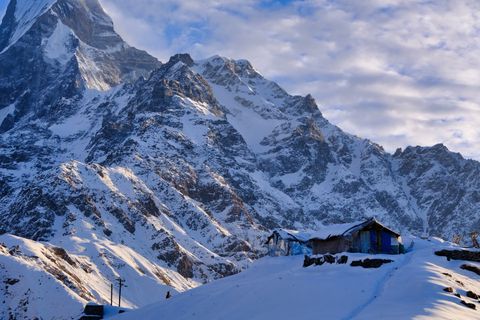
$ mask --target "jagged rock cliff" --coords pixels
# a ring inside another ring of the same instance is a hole
[[[464,159],[441,145],[430,147],[410,147],[391,155],[376,144],[344,132],[324,119],[313,97],[291,96],[275,83],[266,79],[245,60],[232,60],[217,56],[196,62],[187,54],[175,55],[164,65],[144,52],[129,46],[114,32],[112,22],[96,0],[57,0],[41,1],[11,0],[0,30],[0,231],[27,239],[6,235],[5,250],[0,251],[0,264],[6,275],[13,272],[8,266],[14,262],[26,268],[32,263],[28,255],[8,253],[14,243],[26,252],[34,246],[43,253],[63,248],[76,264],[55,255],[43,256],[38,271],[49,281],[58,281],[76,305],[88,299],[103,301],[109,300],[108,283],[120,275],[132,284],[125,292],[125,305],[136,306],[150,302],[162,294],[165,285],[181,291],[211,280],[238,272],[251,261],[264,253],[263,240],[269,229],[279,226],[304,229],[330,223],[348,222],[372,216],[403,232],[423,233],[450,238],[455,233],[466,234],[479,227],[479,162]],[[26,294],[30,307],[20,308],[18,300],[9,300],[11,305],[2,309],[2,317],[18,310],[17,316],[28,318],[35,315],[35,294]],[[72,270],[79,270],[81,280],[74,279]],[[87,265],[96,272],[88,272],[79,265]],[[147,282],[150,289],[140,293]],[[85,285],[85,280],[99,285]]]

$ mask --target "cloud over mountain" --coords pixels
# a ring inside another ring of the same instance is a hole
[[[326,1],[230,1],[226,3],[213,0],[199,2],[193,1],[123,1],[101,0],[103,4],[116,23],[117,30],[131,43],[152,53],[163,60],[175,52],[191,52],[194,57],[201,58],[215,54],[248,59],[265,75],[276,80],[290,91],[301,94],[311,93],[320,102],[323,113],[335,123],[355,134],[373,139],[384,145],[391,151],[400,146],[413,145],[429,145],[442,142],[452,149],[479,160],[480,154],[476,151],[480,138],[476,129],[480,119],[480,98],[478,94],[480,75],[478,32],[480,25],[478,1],[441,1],[437,2],[415,1]]]

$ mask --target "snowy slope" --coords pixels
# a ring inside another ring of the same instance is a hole
[[[187,292],[175,295],[169,299],[114,318],[119,319],[175,319],[179,320],[194,319],[198,320],[209,319],[279,319],[433,319],[480,319],[480,311],[467,308],[460,303],[460,298],[442,290],[446,287],[451,287],[461,295],[461,299],[480,307],[480,302],[464,296],[467,290],[480,292],[480,277],[459,268],[460,261],[448,261],[443,257],[434,256],[433,251],[452,246],[437,240],[427,241],[415,239],[415,246],[412,252],[400,256],[376,255],[375,258],[394,259],[393,263],[384,265],[377,269],[367,269],[345,265],[329,265],[302,267],[303,257],[270,257],[261,259],[241,274],[229,277]],[[362,254],[348,254],[349,260],[370,257]]]
[[[14,15],[15,27],[9,35],[7,40],[0,49],[2,53],[19,40],[32,26],[36,22],[37,18],[49,9],[57,0],[37,0],[33,1],[29,0],[15,0],[15,7],[10,7],[14,4],[11,1],[8,10],[14,10]]]
[[[38,242],[6,234],[0,237],[0,270],[2,281],[6,284],[0,290],[3,300],[0,306],[0,318],[7,319],[12,314],[14,319],[32,319],[37,316],[43,319],[64,319],[77,316],[82,311],[83,305],[89,301],[96,301],[102,303],[110,303],[110,285],[120,276],[128,282],[122,293],[122,305],[128,307],[138,307],[160,300],[167,291],[178,292],[197,286],[199,284],[188,280],[172,270],[156,263],[150,256],[146,257],[126,246],[101,239],[87,241],[88,237],[74,237],[67,244],[64,239],[50,243]],[[118,297],[118,287],[115,287],[114,296]]]

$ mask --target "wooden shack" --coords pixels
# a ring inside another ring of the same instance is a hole
[[[341,252],[383,253],[386,254],[397,254],[402,252],[402,241],[399,233],[383,225],[374,218],[372,218],[364,222],[355,224],[345,224],[345,228],[335,228],[335,232],[332,232],[327,235],[324,231],[322,235],[317,235],[313,234],[309,239],[309,243],[312,249],[312,254],[323,254],[328,253],[333,254]]]

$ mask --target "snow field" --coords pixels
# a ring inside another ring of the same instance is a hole
[[[459,268],[463,261],[448,261],[443,257],[435,256],[433,251],[451,247],[451,245],[434,239],[430,241],[415,239],[414,250],[404,255],[382,255],[348,254],[349,262],[345,265],[329,265],[302,267],[303,257],[299,256],[287,257],[267,257],[258,261],[249,269],[237,275],[222,279],[175,296],[171,299],[154,304],[115,318],[120,320],[135,319],[174,319],[179,320],[194,319],[198,320],[215,319],[356,319],[480,319],[480,311],[470,309],[460,304],[460,299],[442,290],[446,287],[453,287],[467,303],[474,301],[464,296],[467,290],[480,292],[480,277]],[[348,265],[353,260],[363,259],[369,257],[395,260],[376,269],[366,269]],[[479,302],[473,302],[479,307]]]

